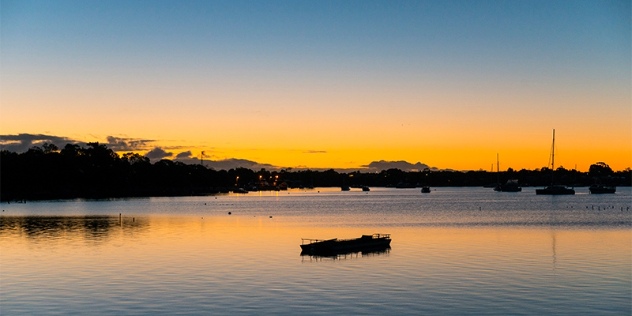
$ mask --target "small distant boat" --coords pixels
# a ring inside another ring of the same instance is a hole
[[[426,186],[424,186],[423,188],[422,186],[421,193],[429,193],[431,192],[430,187]]]
[[[369,190],[370,192],[370,188],[367,186],[362,186],[362,191],[368,192]]]
[[[494,191],[501,192],[520,192],[523,190],[522,189],[518,183],[518,180],[509,180],[504,184],[498,184],[495,188],[494,186]]]
[[[536,189],[536,194],[539,195],[573,195],[575,194],[575,190],[562,185],[551,185],[541,189]]]
[[[551,168],[552,176],[552,184],[542,189],[536,189],[536,195],[575,195],[575,190],[562,185],[553,185],[553,175],[555,168],[554,169],[555,136],[555,129],[553,129],[553,139],[551,151],[551,162],[552,170]]]
[[[589,187],[589,190],[591,194],[611,194],[616,192],[616,187],[614,186],[607,186],[599,184],[594,184]]]
[[[331,239],[327,240],[309,239],[303,238],[300,246],[302,250],[302,255],[333,255],[356,252],[367,251],[374,251],[389,248],[391,240],[390,234],[374,234],[370,235],[363,235],[359,238],[353,239]]]
[[[416,185],[411,183],[403,182],[398,182],[400,183],[396,184],[395,188],[399,189],[416,188]]]
[[[341,191],[350,191],[350,187],[348,186],[341,186]]]
[[[518,183],[518,180],[514,180],[512,179],[508,180],[505,184],[501,184],[499,180],[499,156],[497,153],[497,179],[498,177],[497,183],[493,188],[494,191],[501,192],[520,192],[523,190],[522,189]]]
[[[249,192],[245,189],[240,187],[241,188],[237,188],[233,189],[233,193],[240,194],[246,194]]]

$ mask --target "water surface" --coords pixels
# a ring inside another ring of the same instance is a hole
[[[156,198],[97,201],[83,200],[2,204],[0,223],[0,311],[2,315],[33,314],[92,314],[161,315],[185,314],[297,314],[314,315],[335,314],[396,315],[445,314],[495,314],[628,315],[632,312],[631,189],[619,187],[616,195],[591,195],[579,188],[576,196],[537,196],[528,188],[519,193],[501,193],[481,188],[439,188],[427,195],[415,190],[374,188],[369,192],[319,189],[198,197]],[[389,252],[359,253],[330,258],[300,256],[300,238],[350,238],[369,233],[391,233],[393,240]]]

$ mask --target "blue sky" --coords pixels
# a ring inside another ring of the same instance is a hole
[[[631,32],[630,1],[12,1],[1,0],[1,16],[2,115],[0,134],[41,133],[77,138],[110,136],[165,140],[164,146],[173,146],[177,140],[193,139],[195,135],[219,133],[219,129],[189,127],[204,124],[198,117],[208,115],[210,124],[219,126],[237,118],[232,113],[241,112],[244,121],[258,131],[267,127],[253,121],[270,113],[311,137],[316,147],[301,150],[333,153],[338,148],[362,141],[349,137],[338,144],[334,136],[323,135],[319,125],[324,121],[334,127],[349,123],[356,129],[366,125],[382,130],[417,124],[412,114],[423,113],[446,126],[464,126],[462,131],[442,131],[438,126],[410,128],[405,133],[430,133],[434,138],[457,132],[479,138],[498,133],[481,128],[472,134],[469,120],[488,125],[500,122],[499,129],[541,127],[542,135],[549,135],[551,127],[558,126],[574,135],[594,120],[612,122],[606,136],[623,135],[621,141],[603,146],[620,146],[630,139]],[[257,144],[236,144],[223,138],[211,138],[208,142],[193,140],[187,146],[199,151],[213,147],[219,157],[234,157],[236,147],[255,148]],[[96,116],[112,122],[111,126],[79,125],[74,131],[53,123],[56,111],[74,115],[79,122]],[[405,159],[439,149],[436,144],[417,143]],[[441,141],[449,147],[466,147],[454,136]],[[479,146],[496,152],[512,140]],[[298,140],[272,133],[268,136],[290,144],[300,144]],[[371,160],[380,160],[378,148],[373,148]],[[175,132],[157,131],[168,124]],[[610,114],[596,114],[595,106]],[[534,134],[524,132],[525,141]],[[630,149],[617,153],[629,156]],[[47,123],[45,115],[54,117]]]
[[[579,60],[591,58],[592,54],[606,53],[608,58],[626,58],[629,51],[630,2],[621,1],[183,1],[10,1],[2,0],[2,34],[8,53],[37,54],[47,53],[49,57],[62,59],[77,57],[83,62],[104,58],[121,62],[128,60],[140,61],[148,57],[156,63],[165,58],[172,62],[178,56],[207,61],[213,57],[225,62],[270,60],[273,65],[292,61],[318,65],[331,59],[342,62],[358,60],[367,62],[381,60],[393,65],[421,55],[441,64],[449,63],[445,57],[480,64],[504,63],[516,67],[517,59],[529,64],[545,56],[551,61],[562,62],[570,57]],[[45,47],[43,52],[28,51]]]

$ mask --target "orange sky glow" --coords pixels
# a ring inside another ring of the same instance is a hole
[[[541,10],[522,2],[491,7],[481,2],[439,5],[420,1],[410,7],[393,5],[387,10],[366,7],[341,16],[328,16],[330,8],[270,5],[266,10],[243,10],[237,3],[229,15],[213,2],[184,6],[173,12],[157,3],[154,17],[131,3],[95,11],[84,4],[68,12],[61,1],[45,10],[32,3],[12,2],[2,8],[2,73],[0,89],[0,135],[39,134],[60,136],[83,142],[95,141],[106,143],[107,136],[151,140],[150,147],[135,150],[144,154],[156,146],[175,154],[191,151],[191,157],[215,160],[238,158],[283,168],[358,168],[379,160],[419,162],[441,169],[490,170],[499,154],[501,170],[542,168],[549,162],[552,129],[556,129],[556,166],[587,171],[592,163],[605,162],[617,171],[632,167],[632,114],[630,44],[630,17],[612,2],[592,3],[590,7],[577,7],[572,1],[553,4]],[[233,24],[236,18],[249,23]]]

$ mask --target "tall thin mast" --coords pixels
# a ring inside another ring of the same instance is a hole
[[[554,154],[555,148],[555,129],[553,129],[553,139],[551,151],[552,170],[551,171],[551,185],[554,185],[554,175],[555,171],[554,164],[554,158],[555,152]]]
[[[555,170],[554,165],[554,160],[555,152],[554,154],[555,148],[555,129],[553,129],[553,139],[551,151],[552,155],[551,157],[552,161],[552,169]]]

